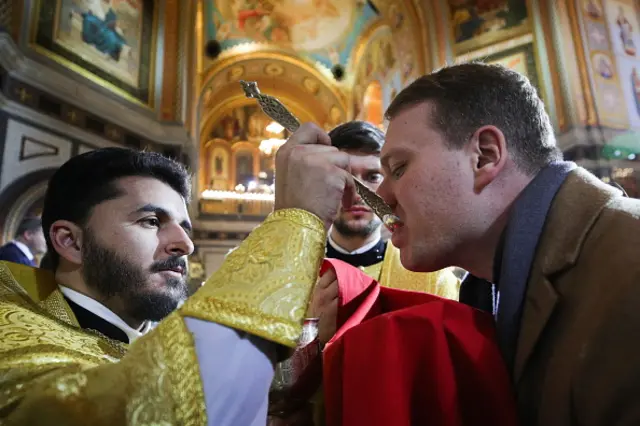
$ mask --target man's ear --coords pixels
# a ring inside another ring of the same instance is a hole
[[[474,191],[480,193],[485,187],[491,183],[505,166],[508,155],[505,136],[496,126],[487,125],[480,128],[473,134],[470,140],[470,148],[472,153],[472,157],[474,178]]]
[[[82,263],[82,257],[81,253],[82,243],[82,229],[72,222],[64,220],[58,220],[51,225],[49,232],[51,243],[54,249],[59,255],[61,257],[74,264],[78,265]]]

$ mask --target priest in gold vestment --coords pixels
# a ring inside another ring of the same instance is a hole
[[[266,421],[267,395],[280,347],[295,347],[312,287],[315,283],[326,240],[325,224],[315,214],[282,205],[229,256],[223,266],[197,293],[176,309],[186,295],[185,258],[193,250],[187,206],[189,187],[188,175],[182,166],[156,154],[107,147],[74,157],[58,170],[49,183],[43,211],[43,223],[55,273],[0,262],[0,423],[11,425],[239,425],[264,425]],[[107,336],[113,328],[126,332],[121,342],[117,334]],[[161,321],[154,329],[145,325],[150,321]]]

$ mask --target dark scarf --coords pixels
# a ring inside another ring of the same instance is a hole
[[[549,210],[558,191],[567,177],[578,166],[571,162],[555,162],[541,170],[515,201],[504,233],[502,249],[497,251],[497,255],[502,257],[498,264],[500,268],[499,273],[494,279],[498,290],[497,311],[497,328],[499,344],[509,370],[512,371],[520,327],[522,312],[530,271]]]

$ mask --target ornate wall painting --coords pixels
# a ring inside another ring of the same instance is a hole
[[[609,81],[613,81],[616,76],[615,70],[615,66],[613,62],[608,54],[603,52],[595,52],[592,56],[592,68],[598,78]]]
[[[603,18],[603,8],[601,0],[581,0],[582,2],[583,13],[590,18],[595,20],[599,20]]]
[[[258,142],[262,139],[268,137],[267,126],[272,120],[263,113],[257,105],[248,105],[242,107],[236,108],[221,117],[217,122],[212,131],[210,137],[222,139],[231,144],[238,141],[247,141]]]
[[[581,6],[578,11],[582,18],[582,22],[585,35],[584,42],[593,89],[594,99],[594,106],[597,112],[597,123],[590,123],[619,129],[628,127],[629,121],[625,105],[619,102],[625,97],[622,89],[615,57],[612,54],[612,47],[611,40],[613,36],[612,28],[607,29],[607,24],[610,20],[610,3],[617,0],[581,0]],[[619,51],[624,53],[624,49],[620,47]]]
[[[585,32],[587,33],[588,41],[591,50],[596,51],[608,51],[610,47],[609,40],[607,35],[607,31],[606,24],[601,20],[585,20]]]
[[[515,71],[523,75],[527,76],[530,74],[527,65],[527,55],[523,52],[518,52],[490,62],[492,64],[498,64]]]
[[[383,27],[368,40],[367,47],[357,66],[356,73],[356,78],[358,82],[368,81],[372,79],[376,79],[383,82],[391,72],[399,63],[392,34],[388,27]]]
[[[620,85],[619,72],[616,65],[608,53],[602,52],[592,52],[591,57],[591,66],[596,98],[596,104],[598,113],[598,117],[601,125],[614,128],[627,128],[629,124],[626,107],[619,101],[625,96]]]
[[[203,145],[201,155],[204,160],[204,165],[200,172],[207,189],[232,190],[240,183],[246,187],[251,182],[258,179],[263,183],[269,185],[273,183],[274,155],[265,155],[259,148],[263,140],[270,139],[286,139],[287,135],[286,131],[277,134],[266,129],[272,121],[254,102],[249,105],[241,106],[228,111],[219,118],[208,136],[210,141]],[[260,172],[264,172],[264,177],[259,176]]]
[[[229,152],[225,149],[221,147],[215,147],[212,151],[211,155],[212,159],[212,168],[211,173],[214,179],[228,179],[229,175]]]
[[[450,24],[453,41],[453,53],[457,55],[508,39],[514,38],[532,31],[531,20],[527,9],[526,0],[447,0],[450,13]]]
[[[640,28],[637,11],[633,0],[610,0],[605,3],[605,16],[609,31],[609,38],[611,42],[612,57],[617,73],[617,81],[621,88],[626,108],[618,102],[615,109],[620,115],[625,111],[629,127],[640,128]],[[619,95],[618,100],[623,97]]]
[[[157,36],[155,17],[157,12],[155,0],[40,0],[38,4],[34,44],[37,50],[78,72],[84,76],[129,98],[146,105],[152,104],[153,71],[155,59],[155,40]]]
[[[208,170],[208,188],[216,190],[230,190],[231,164],[231,155],[228,143],[218,139],[214,139],[207,147],[206,166]]]
[[[623,57],[618,57],[617,62],[620,81],[624,95],[628,116],[631,127],[636,128],[640,128],[640,61],[635,60]]]
[[[539,84],[533,43],[529,43],[524,45],[523,45],[498,52],[483,58],[483,61],[490,64],[500,64],[521,74],[527,77],[535,87],[539,88]]]
[[[255,0],[205,0],[205,19],[207,38],[218,40],[224,50],[240,45],[253,42],[274,44],[286,48],[290,48],[329,68],[336,63],[346,65],[360,35],[369,24],[379,17],[367,2],[361,2],[338,0],[281,0],[277,1]]]
[[[415,70],[412,65],[415,57],[411,52],[413,48],[411,43],[405,38],[403,42],[398,35],[393,33],[389,26],[381,26],[371,36],[367,42],[366,48],[355,68],[355,81],[353,94],[354,98],[354,117],[359,117],[363,119],[368,115],[369,108],[366,104],[367,92],[371,90],[372,84],[380,87],[380,97],[382,112],[387,108],[392,98],[391,92],[399,92],[414,75]]]
[[[640,58],[640,26],[638,22],[636,10],[631,0],[626,1],[622,0],[608,0],[605,4],[606,18],[610,34],[610,38],[615,55],[625,56],[635,58]]]
[[[251,151],[241,150],[234,153],[234,161],[236,173],[235,180],[238,185],[243,185],[246,189],[250,184],[251,182],[255,181],[257,173],[254,170],[254,156]]]

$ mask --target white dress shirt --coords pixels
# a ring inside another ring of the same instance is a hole
[[[65,286],[59,285],[59,287],[64,296],[78,305],[113,325],[125,333],[129,339],[129,343],[133,343],[138,338],[142,336],[152,329],[152,323],[149,321],[145,321],[137,330],[131,327],[117,315],[101,303],[85,295]]]
[[[333,240],[331,236],[331,232],[328,232],[328,243],[337,251],[342,254],[351,255],[364,253],[370,250],[378,244],[381,238],[378,238],[371,242],[366,244],[363,246],[351,252],[346,250],[340,246]]]

